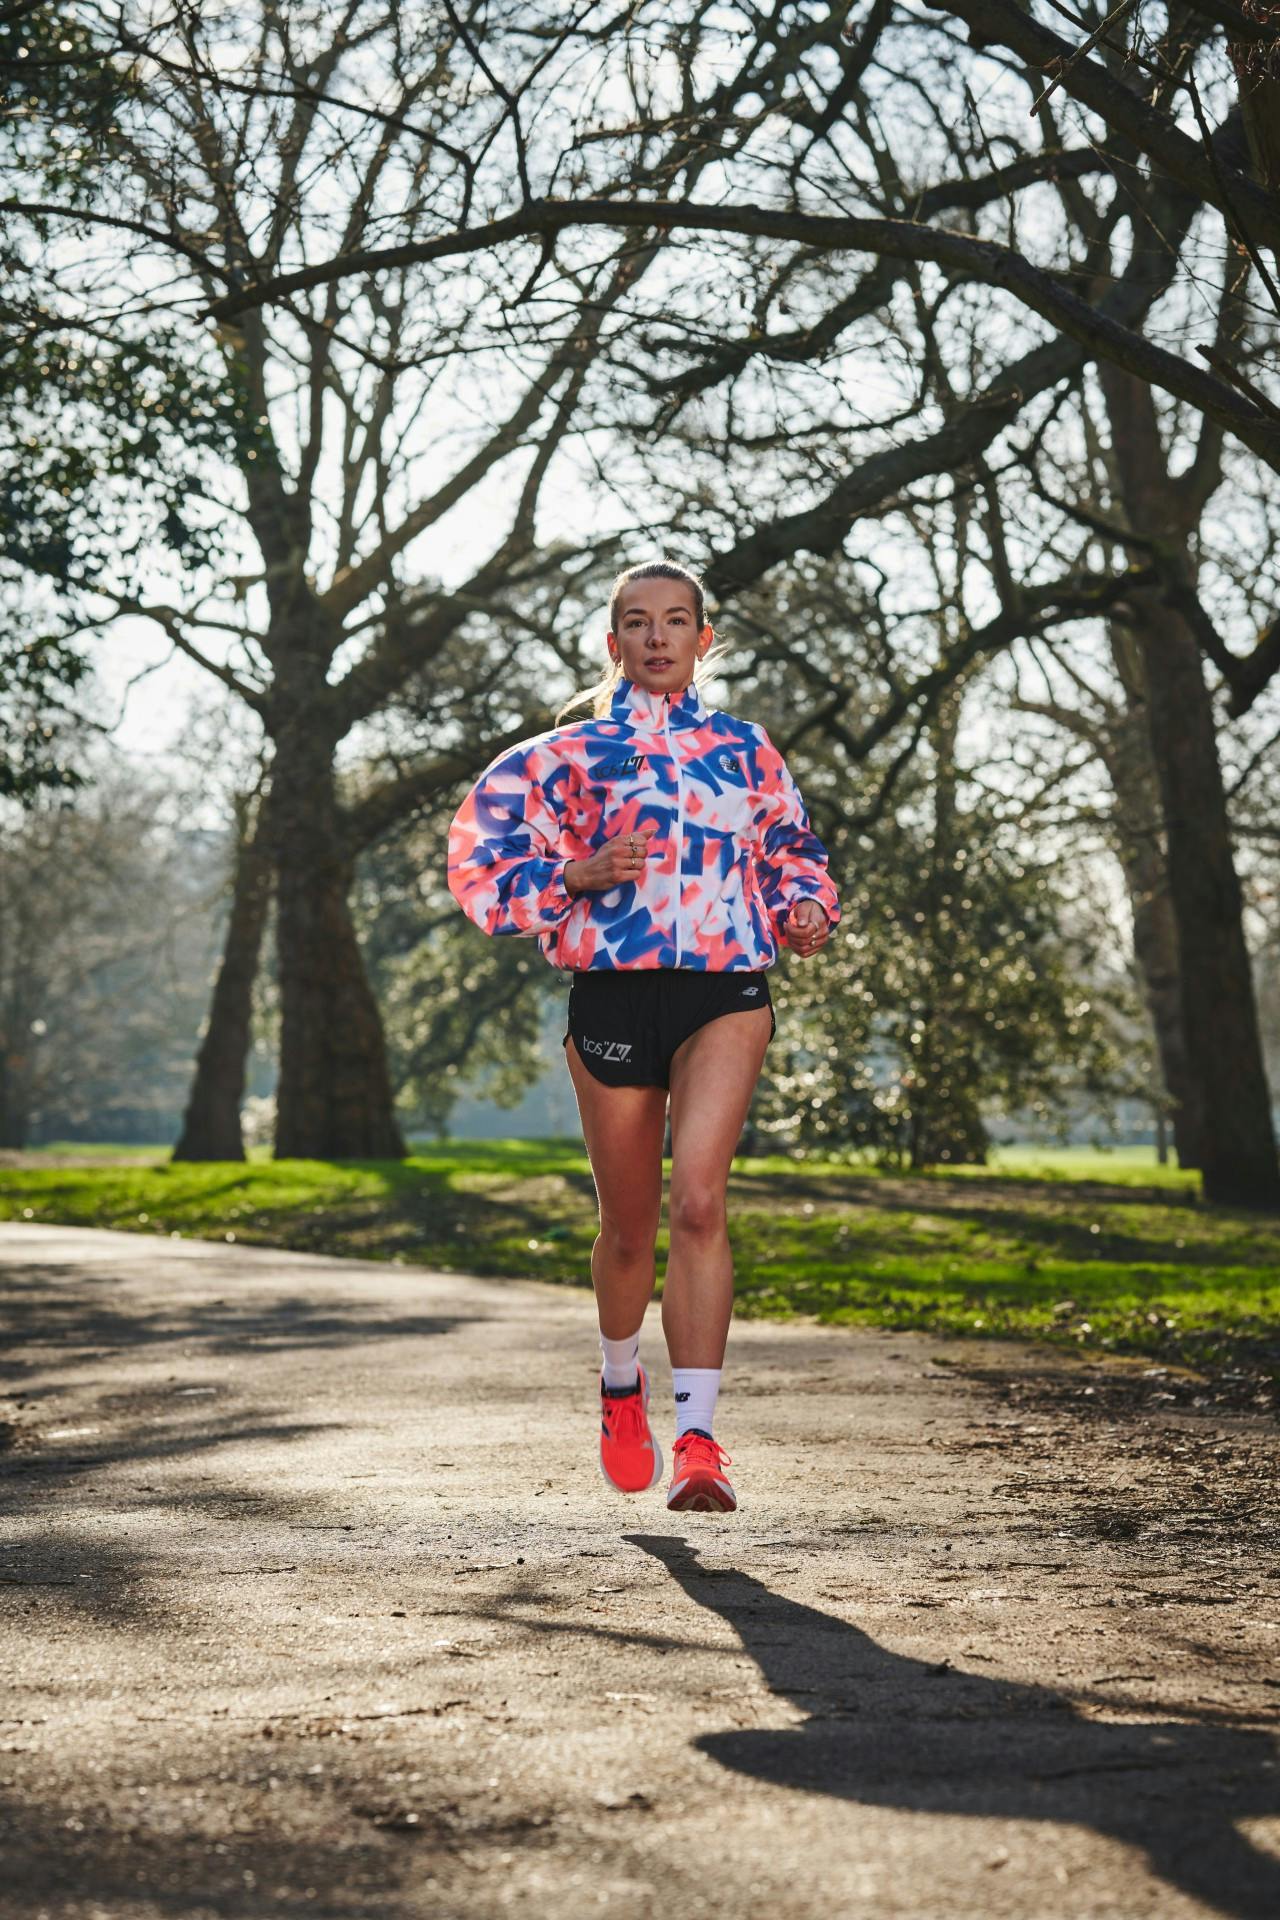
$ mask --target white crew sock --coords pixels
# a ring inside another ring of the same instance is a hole
[[[677,1439],[693,1427],[711,1435],[721,1377],[721,1369],[678,1368],[672,1367]]]
[[[601,1334],[600,1343],[603,1358],[602,1383],[605,1388],[626,1390],[635,1386],[639,1378],[638,1355],[640,1333],[638,1329],[634,1334],[622,1339],[611,1339]]]

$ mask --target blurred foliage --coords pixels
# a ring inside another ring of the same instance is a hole
[[[1106,1098],[1120,1064],[1110,1009],[1098,1003],[1082,955],[1060,931],[1061,902],[1052,870],[1028,862],[984,809],[965,816],[966,837],[943,867],[927,828],[901,815],[850,846],[837,836],[832,862],[842,881],[843,921],[839,932],[818,962],[785,961],[788,986],[777,996],[785,1007],[753,1115],[760,1132],[807,1146],[844,1145],[874,1148],[887,1164],[923,1165],[984,1158],[988,1142],[983,1113],[1029,1109],[1045,1122],[1083,1090]]]
[[[210,557],[213,541],[201,502],[203,454],[226,452],[259,428],[249,420],[245,394],[217,368],[208,373],[187,326],[125,312],[100,325],[82,297],[62,292],[62,269],[73,261],[81,271],[101,248],[104,280],[120,295],[121,262],[103,246],[100,228],[75,223],[75,210],[101,213],[118,155],[117,111],[140,84],[127,61],[117,56],[104,21],[55,5],[11,6],[0,12],[0,184],[23,205],[0,225],[0,601],[5,618],[0,653],[0,796],[23,799],[50,787],[75,786],[83,729],[71,698],[87,677],[84,641],[99,611],[85,596],[106,571],[131,583],[140,565],[171,553],[187,564]]]
[[[1138,1092],[1127,1063],[1143,1021],[1129,982],[1101,974],[1075,889],[1028,799],[1009,804],[956,759],[963,691],[920,700],[914,751],[904,759],[899,738],[876,739],[875,718],[903,685],[936,667],[944,609],[914,623],[897,617],[883,579],[840,558],[806,559],[778,569],[764,588],[730,609],[725,628],[734,644],[723,704],[765,724],[786,755],[829,855],[842,899],[842,925],[818,959],[800,963],[785,952],[775,978],[780,1016],[752,1114],[756,1134],[801,1147],[868,1147],[888,1165],[958,1163],[986,1158],[988,1115],[1028,1110],[1046,1125],[1083,1097],[1106,1107],[1118,1094]]]
[[[34,795],[25,810],[0,819],[0,1146],[21,1147],[29,1139],[93,1130],[101,1137],[152,1137],[178,1118],[216,949],[216,908],[225,887],[224,839],[194,824],[178,795],[99,764],[94,782],[74,797]]]
[[[0,584],[0,603],[7,617],[0,627],[0,800],[27,802],[48,789],[69,789],[81,784],[81,775],[70,762],[71,747],[81,732],[79,720],[68,708],[71,697],[88,673],[87,661],[69,640],[56,634],[30,635]]]

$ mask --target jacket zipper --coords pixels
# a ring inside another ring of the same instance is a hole
[[[670,725],[671,697],[669,692],[663,696],[665,705],[664,728],[668,750],[674,766],[677,788],[677,811],[675,845],[674,893],[675,967],[680,968],[682,957],[682,872],[685,793],[682,768],[672,740]]]

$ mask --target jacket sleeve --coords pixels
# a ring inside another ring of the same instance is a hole
[[[560,822],[537,774],[534,755],[526,745],[512,749],[492,764],[468,794],[453,819],[448,838],[448,885],[468,917],[488,935],[542,935],[552,930],[566,917],[574,903],[563,882],[567,858],[558,853]]]
[[[820,902],[832,927],[840,920],[839,896],[829,873],[827,849],[812,831],[802,797],[781,755],[763,728],[759,728],[758,768],[763,810],[757,817],[757,870],[765,903],[780,940],[791,908],[807,898]]]

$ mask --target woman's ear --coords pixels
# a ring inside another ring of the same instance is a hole
[[[702,629],[697,642],[699,657],[704,656],[710,649],[714,641],[714,630],[708,622]]]
[[[606,636],[607,651],[611,660],[615,662],[620,659],[620,645],[611,630]]]

